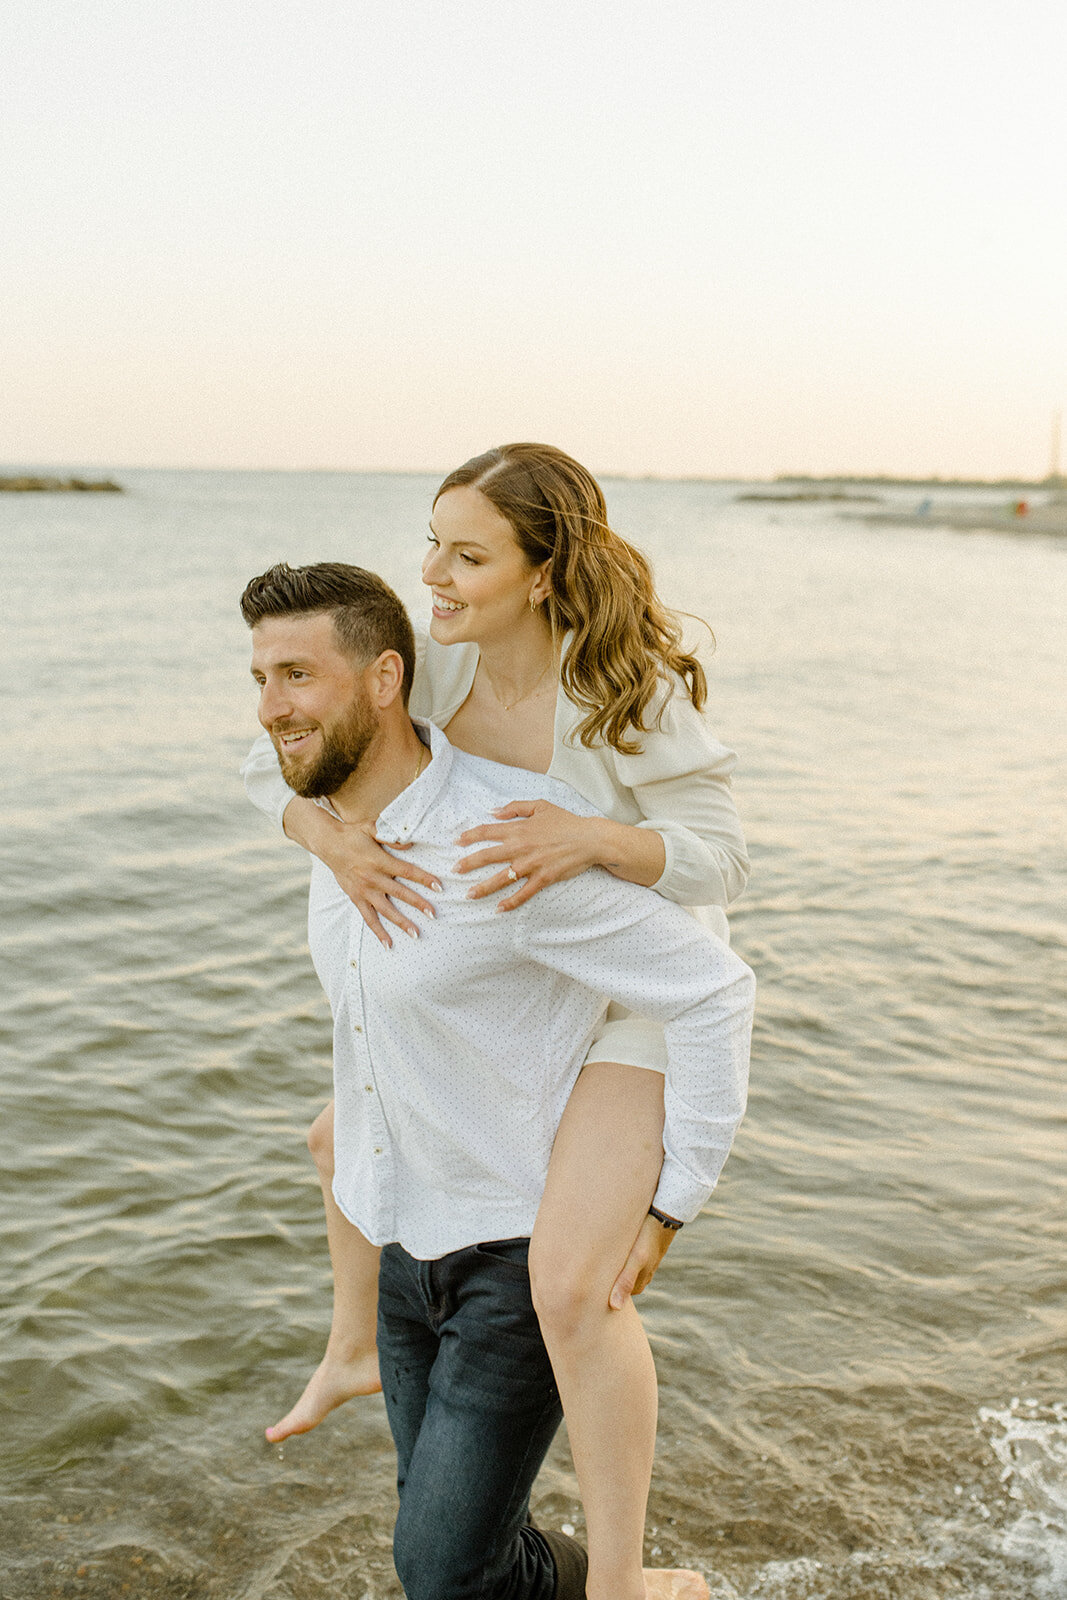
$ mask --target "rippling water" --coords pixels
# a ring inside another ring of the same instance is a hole
[[[642,1304],[662,1375],[660,1451],[649,1526],[653,1561],[702,1566],[719,1600],[924,1600],[930,1596],[1050,1600],[1067,1590],[1067,1332],[1063,1055],[1067,883],[1064,544],[1035,538],[868,526],[819,507],[738,505],[723,485],[611,483],[614,520],[652,554],[664,594],[711,618],[718,636],[711,716],[743,758],[737,788],[756,871],[733,919],[734,941],[762,979],[749,1116],[706,1217],[684,1232]],[[349,559],[378,567],[421,612],[418,569],[433,480],[420,476],[125,473],[126,497],[0,496],[5,721],[12,736],[0,783],[2,1129],[0,1366],[5,1498],[0,1561],[3,1600],[132,1594],[183,1600],[371,1600],[399,1594],[391,1568],[392,1454],[380,1399],[352,1403],[310,1437],[272,1450],[261,1437],[317,1360],[328,1322],[328,1262],[303,1130],[329,1091],[329,1020],[304,945],[305,863],[245,805],[235,769],[255,727],[246,633],[235,606],[245,579],[275,560]],[[540,1479],[542,1516],[582,1526],[574,1479],[562,1440]]]

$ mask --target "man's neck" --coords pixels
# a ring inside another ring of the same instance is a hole
[[[382,725],[359,765],[340,788],[329,796],[330,803],[345,822],[370,823],[410,785],[431,759],[430,751],[419,737],[406,715],[395,727]]]

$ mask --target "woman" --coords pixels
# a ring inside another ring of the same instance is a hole
[[[516,802],[460,837],[459,872],[494,863],[499,869],[470,892],[475,897],[513,887],[497,908],[506,913],[549,884],[596,866],[695,907],[725,935],[723,909],[743,888],[749,864],[728,783],[734,757],[711,737],[700,714],[707,693],[703,669],[682,645],[676,621],[656,597],[645,557],[610,530],[600,486],[578,463],[549,446],[522,444],[489,451],[447,476],[435,497],[423,577],[433,596],[431,628],[413,685],[411,711],[443,726],[453,744],[478,756],[562,778],[605,814],[588,820],[546,803]],[[529,1258],[534,1299],[559,1386],[587,1520],[590,1600],[644,1600],[640,1553],[655,1436],[656,1383],[651,1351],[630,1296],[644,1289],[682,1220],[672,1214],[669,1173],[662,1159],[664,1041],[656,1025],[613,1009],[591,1048],[558,1132]],[[284,788],[268,740],[262,739],[245,765],[249,794],[260,808],[283,819],[285,832],[328,864],[378,938],[391,945],[391,928],[418,937],[417,913],[432,916],[433,880],[363,829],[347,827]],[[377,1253],[341,1215],[332,1197],[332,1110],[327,1107],[308,1137],[323,1184],[335,1283],[334,1319],[325,1357],[298,1404],[267,1436],[275,1441],[313,1427],[335,1404],[379,1387],[373,1341]]]

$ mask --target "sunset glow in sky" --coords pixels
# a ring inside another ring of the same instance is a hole
[[[1067,6],[1057,3],[823,0],[613,0],[318,0],[176,0],[154,7],[137,0],[7,0],[0,23],[0,229],[0,463],[440,469],[506,438],[548,438],[605,472],[754,477],[786,471],[1041,477],[1048,470],[1051,415],[1067,403]]]

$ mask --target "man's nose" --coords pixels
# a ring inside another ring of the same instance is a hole
[[[275,721],[288,714],[291,709],[284,691],[284,685],[267,682],[261,688],[259,701],[258,716],[262,726],[268,728]]]

